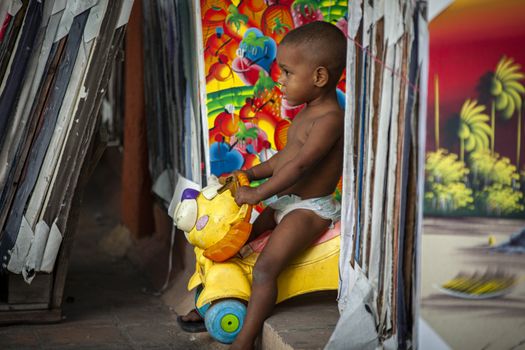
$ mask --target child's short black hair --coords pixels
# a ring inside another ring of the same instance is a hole
[[[324,66],[329,70],[332,79],[338,81],[342,73],[346,63],[346,55],[347,45],[345,36],[341,30],[334,25],[327,22],[319,21],[315,21],[296,28],[287,33],[279,45],[297,45],[309,51],[310,59],[317,64]]]

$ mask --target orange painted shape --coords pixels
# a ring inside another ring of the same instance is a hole
[[[282,120],[280,121],[279,121],[276,128],[274,137],[277,150],[282,150],[285,146],[287,142],[287,135],[288,129],[290,125],[290,122],[286,120]]]

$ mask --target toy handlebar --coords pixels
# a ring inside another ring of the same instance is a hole
[[[250,184],[250,182],[246,173],[242,172],[237,172],[239,173],[235,173],[236,178],[240,186],[249,186]]]

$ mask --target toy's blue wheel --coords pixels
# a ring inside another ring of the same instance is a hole
[[[218,341],[222,343],[229,344],[233,343],[233,342],[240,331],[242,327],[246,313],[246,306],[240,301],[230,299],[217,302],[212,305],[207,312],[205,318],[205,326],[211,336]]]
[[[195,297],[194,301],[195,305],[195,308],[201,317],[204,318],[207,311],[211,305],[211,303],[205,304],[201,307],[197,307],[197,301],[203,289],[203,285],[199,285],[196,290],[195,293]]]

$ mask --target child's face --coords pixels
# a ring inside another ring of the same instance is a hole
[[[281,70],[281,74],[277,82],[281,85],[281,90],[283,94],[283,98],[292,106],[297,106],[312,100],[315,92],[315,86],[313,83],[313,76],[314,68],[307,58],[302,56],[302,50],[296,45],[287,44],[279,46],[277,54],[277,62]]]

